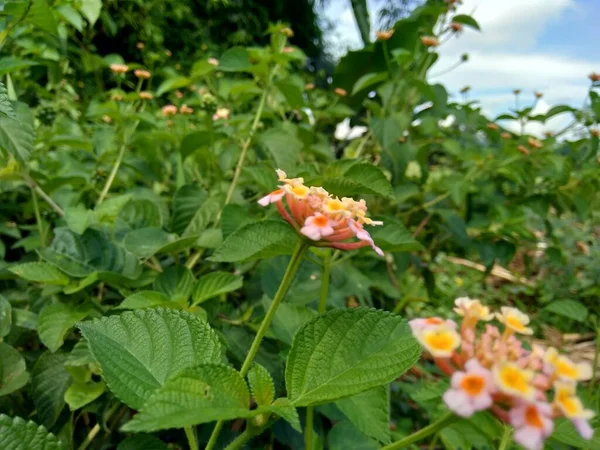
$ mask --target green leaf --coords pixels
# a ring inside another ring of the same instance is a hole
[[[36,282],[57,285],[65,285],[69,284],[69,277],[63,273],[54,266],[50,264],[42,262],[32,262],[17,265],[9,268],[9,271],[26,280]]]
[[[52,10],[48,4],[47,0],[32,0],[32,2],[25,20],[34,25],[42,30],[54,35],[58,35],[57,23],[54,17]]]
[[[186,302],[193,292],[195,283],[196,282],[193,274],[186,266],[170,266],[163,271],[155,280],[155,289],[160,292],[164,293],[169,299],[175,302]]]
[[[125,249],[139,258],[145,259],[150,257],[157,253],[157,251],[166,246],[170,243],[169,234],[159,228],[142,228],[133,230],[126,234],[123,240],[123,245]]]
[[[342,421],[335,424],[333,428],[329,432],[327,436],[327,440],[330,450],[345,450],[349,449],[358,450],[375,450],[381,448],[377,441],[366,436],[362,433],[348,421]]]
[[[22,163],[24,163],[28,160],[29,156],[33,150],[34,133],[33,124],[33,117],[30,110],[24,105],[17,103],[15,106],[16,119],[10,117],[5,115],[0,115],[0,149],[6,150]]]
[[[472,16],[463,14],[460,14],[453,17],[452,18],[452,22],[454,22],[459,23],[472,28],[478,31],[482,31],[478,23]]]
[[[272,411],[275,414],[283,419],[291,425],[293,429],[294,429],[300,433],[302,433],[302,429],[300,421],[297,410],[290,402],[288,398],[277,398],[268,409]]]
[[[258,259],[264,259],[279,255],[292,253],[298,240],[298,237],[290,225],[281,221],[268,220],[264,221],[251,223],[242,227],[233,233],[220,245],[212,256],[208,259],[213,261],[222,262],[233,262]]]
[[[181,428],[218,420],[229,420],[241,417],[249,417],[257,413],[249,410],[249,393],[246,383],[240,374],[232,367],[220,364],[203,364],[185,370],[170,379],[147,400],[138,414],[129,422],[123,426],[122,431],[153,431],[171,428]]]
[[[375,241],[377,245],[381,247],[385,252],[405,252],[418,251],[422,249],[422,245],[412,237],[412,233],[398,220],[392,217],[387,216],[380,219],[385,223],[381,226],[366,227]]]
[[[336,405],[354,426],[365,435],[376,439],[386,444],[391,441],[389,426],[390,418],[390,407],[388,386],[380,386],[365,391],[357,395],[336,401]]]
[[[219,362],[222,358],[220,342],[215,332],[204,322],[187,312],[165,309],[145,309],[121,314],[79,324],[82,333],[87,340],[93,355],[101,366],[104,379],[108,387],[122,402],[135,409],[139,410],[155,391],[166,383],[168,379],[188,367],[202,363]]]
[[[147,434],[140,433],[129,437],[123,441],[119,443],[116,450],[168,450],[169,448],[166,443],[155,437]]]
[[[87,382],[74,382],[66,391],[64,395],[64,401],[68,404],[71,411],[74,411],[83,407],[94,401],[104,393],[105,389],[105,384],[101,381],[99,382],[89,381]]]
[[[184,232],[194,217],[195,213],[207,199],[207,192],[203,189],[196,185],[184,185],[176,192],[173,201],[173,212],[171,219],[170,227],[172,231],[180,235]]]
[[[103,202],[94,209],[95,216],[98,222],[113,225],[122,209],[130,202],[132,198],[131,194],[127,194],[125,195],[119,195],[108,199]]]
[[[77,206],[71,207],[67,207],[65,210],[65,219],[69,228],[74,232],[80,235],[84,233],[87,228],[93,223],[94,216],[92,211],[88,209],[82,204],[78,204]]]
[[[4,342],[0,342],[0,397],[11,393],[23,387],[29,380],[29,375],[26,371],[25,361],[18,351]],[[2,439],[2,434],[0,431],[0,444]],[[1,446],[1,444],[0,448],[5,448]]]
[[[567,445],[571,446],[571,448],[580,448],[590,450],[600,450],[600,427],[594,428],[594,435],[590,441],[586,440],[581,437],[570,421],[563,419],[558,419],[555,423],[555,429],[550,439],[555,440]]]
[[[155,202],[148,199],[136,199],[127,202],[119,212],[117,218],[118,223],[120,227],[136,229],[147,228],[158,228],[162,227],[162,218],[159,205]]]
[[[53,354],[46,351],[37,361],[32,371],[31,378],[33,401],[38,414],[40,423],[49,429],[54,425],[60,414],[65,404],[64,397],[66,390],[71,382],[71,378],[69,374],[65,369],[64,365],[67,359],[67,354]]]
[[[229,72],[245,71],[251,68],[250,56],[247,50],[242,47],[232,47],[223,54],[219,60],[218,70]]]
[[[272,128],[258,136],[258,141],[264,146],[271,155],[277,167],[287,170],[291,170],[295,167],[299,153],[303,146],[302,142],[292,133],[283,129]]]
[[[287,361],[285,377],[288,396],[295,406],[306,406],[325,403],[348,397],[377,386],[389,383],[410,368],[419,358],[421,350],[404,319],[399,316],[378,310],[366,308],[353,308],[344,310],[335,310],[314,319],[300,328],[295,337]]]
[[[17,119],[17,116],[11,103],[8,97],[8,93],[6,88],[4,84],[0,81],[0,112],[6,115],[10,118]]]
[[[544,308],[544,310],[579,322],[586,322],[589,312],[587,308],[582,304],[574,300],[564,299],[566,300],[558,300],[551,303]]]
[[[299,83],[294,81],[295,80],[290,77],[287,79],[279,81],[275,84],[277,88],[285,98],[291,108],[298,109],[302,108],[304,105],[304,88],[303,83]]]
[[[212,144],[216,136],[214,132],[206,130],[201,130],[186,135],[181,142],[180,151],[183,159],[192,154],[196,150],[209,145]]]
[[[74,367],[85,366],[96,362],[90,350],[87,342],[85,339],[81,339],[73,348],[69,354],[64,366],[68,367]]]
[[[359,92],[363,90],[371,87],[383,81],[387,80],[388,76],[388,72],[382,72],[378,73],[369,73],[362,76],[355,82],[352,90],[351,95],[354,95]]]
[[[0,447],[3,450],[65,450],[65,446],[52,434],[47,431],[47,429],[31,421],[27,422],[19,417],[12,418],[3,414],[0,417]]]
[[[3,76],[12,72],[16,71],[39,64],[39,63],[35,61],[22,59],[13,57],[5,57],[0,59],[0,76]]]
[[[28,310],[22,309],[12,308],[12,321],[15,326],[20,327],[31,330],[37,330],[38,319],[38,315]]]
[[[287,303],[282,303],[276,310],[271,327],[273,335],[286,344],[291,345],[295,334],[298,329],[302,325],[313,319],[317,314],[314,310],[302,305]]]
[[[183,236],[198,235],[204,230],[205,230],[210,223],[214,221],[220,212],[222,203],[220,199],[215,197],[213,197],[206,200],[196,211],[194,215],[182,234]]]
[[[275,394],[275,389],[273,380],[269,372],[262,366],[256,363],[255,363],[248,372],[247,377],[252,395],[255,401],[258,406],[268,406],[273,402]]]
[[[372,132],[385,150],[389,151],[392,146],[397,143],[407,129],[411,122],[411,116],[405,113],[397,113],[383,118],[377,117],[372,118],[370,124]]]
[[[4,296],[0,295],[0,339],[9,334],[11,330],[12,324],[12,307],[10,303]]]
[[[88,21],[91,27],[93,27],[100,15],[102,7],[102,0],[81,0],[79,3],[79,9],[82,14]]]
[[[216,271],[202,276],[196,284],[192,297],[192,305],[197,305],[219,295],[234,291],[242,287],[243,283],[243,277],[226,272]]]
[[[188,86],[192,82],[189,78],[182,76],[178,76],[167,79],[161,83],[156,92],[156,96],[160,96],[167,92]]]
[[[45,306],[40,312],[38,328],[40,339],[44,345],[54,352],[60,348],[63,344],[66,333],[79,321],[85,318],[91,310],[91,306],[87,303],[77,307],[67,304],[58,303]]]
[[[362,164],[355,164],[350,167],[344,172],[343,177],[335,177],[324,180],[323,187],[340,196],[346,196],[362,194],[375,194],[390,198],[393,197],[392,187],[390,182],[381,169],[368,163]]]
[[[140,291],[125,298],[121,304],[116,308],[121,309],[139,309],[163,306],[163,307],[176,308],[178,304],[170,300],[168,296],[162,292],[152,291]]]
[[[57,12],[68,22],[80,32],[83,32],[84,22],[82,16],[74,8],[69,5],[61,5],[56,8]]]

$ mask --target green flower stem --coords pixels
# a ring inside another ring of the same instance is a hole
[[[188,443],[190,450],[198,450],[198,446],[194,429],[193,428],[188,426],[189,427],[184,427],[184,429],[188,442]]]
[[[258,428],[254,427],[248,427],[225,448],[225,450],[237,450],[243,447],[248,441],[254,437],[259,435],[271,426],[277,419],[271,419],[262,426]]]
[[[119,152],[110,174],[100,195],[97,201],[96,206],[100,205],[103,201],[108,193],[113,182],[117,174],[121,164],[127,145],[124,141],[119,150]]]
[[[62,217],[64,217],[65,213],[52,199],[49,195],[44,192],[35,180],[28,174],[23,175],[25,181],[42,199],[46,201],[51,208],[58,214]]]
[[[450,412],[433,423],[398,441],[383,447],[381,450],[398,450],[407,448],[410,445],[436,433],[459,419],[454,413]]]
[[[43,224],[41,217],[37,196],[35,190],[31,187],[32,198],[36,220],[39,232],[40,238],[40,247],[45,247],[46,236],[45,236]]]
[[[286,294],[291,283],[295,275],[304,255],[310,244],[310,243],[303,239],[299,243],[294,252],[291,258],[280,285],[274,297],[269,309],[260,326],[240,371],[241,376],[245,377],[259,349],[261,342],[269,328],[278,307]],[[225,421],[218,421],[204,450],[209,450],[213,449],[217,442],[221,430]]]
[[[331,268],[331,253],[329,249],[326,249],[326,253],[323,259],[322,267],[323,267],[321,282],[320,296],[318,308],[319,315],[325,313],[327,304],[328,291]],[[306,409],[305,432],[305,450],[312,450],[313,446],[314,410],[312,406],[308,406]]]
[[[505,425],[504,430],[498,450],[507,450],[509,445],[511,441],[512,432],[512,428],[510,426],[506,425]]]

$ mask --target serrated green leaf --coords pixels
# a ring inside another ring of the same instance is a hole
[[[136,199],[127,202],[119,212],[117,218],[117,222],[120,228],[142,229],[143,228],[158,228],[162,227],[162,217],[159,205],[155,202],[148,199]]]
[[[405,113],[397,113],[384,117],[373,117],[370,122],[370,127],[374,135],[382,146],[384,150],[389,151],[392,146],[397,143],[407,129],[411,122],[411,118],[412,116]]]
[[[76,9],[69,5],[61,5],[56,8],[57,13],[80,32],[83,32],[84,23],[83,19],[80,13]]]
[[[68,404],[71,411],[74,411],[83,407],[97,399],[101,395],[105,392],[105,385],[102,381],[98,382],[89,381],[87,382],[75,382],[70,386],[68,388],[64,394],[64,401]]]
[[[256,222],[248,224],[237,230],[233,233],[220,245],[212,256],[208,259],[213,261],[222,262],[233,262],[257,259],[263,259],[279,255],[292,253],[298,241],[298,236],[289,224],[280,221],[270,220]]]
[[[391,441],[389,426],[390,420],[390,410],[389,391],[387,386],[379,386],[353,396],[337,401],[336,405],[354,426],[365,435],[387,444]]]
[[[79,321],[84,319],[88,315],[92,308],[88,303],[76,307],[69,304],[57,303],[45,306],[40,312],[39,318],[38,329],[40,339],[44,345],[54,352],[60,348],[63,344],[66,333]]]
[[[176,192],[173,201],[173,212],[171,219],[170,227],[172,231],[180,235],[184,232],[194,217],[195,213],[207,199],[207,192],[203,189],[196,185],[184,185]]]
[[[258,141],[266,148],[271,155],[277,167],[283,168],[289,170],[295,166],[299,153],[303,146],[302,142],[292,133],[283,129],[272,128],[258,136]]]
[[[4,296],[0,295],[0,339],[10,333],[12,325],[12,307],[10,303]]]
[[[0,59],[0,76],[3,76],[12,72],[16,71],[39,64],[38,62],[31,60],[27,60],[19,58],[13,57],[5,57]]]
[[[217,271],[204,275],[197,281],[192,297],[192,305],[197,305],[219,295],[234,291],[242,287],[243,283],[243,277],[226,272]]]
[[[108,387],[122,402],[135,409],[139,410],[155,391],[166,383],[168,379],[186,368],[202,363],[219,362],[222,356],[220,343],[216,334],[207,324],[188,312],[164,309],[138,310],[79,324],[82,333],[88,341],[92,353],[102,368],[103,376]]]
[[[377,441],[366,436],[362,433],[348,421],[342,421],[335,424],[329,432],[327,436],[327,440],[330,450],[345,450],[349,449],[358,450],[375,450],[381,448]]]
[[[34,135],[33,122],[33,117],[29,108],[22,104],[16,103],[14,108],[17,118],[13,118],[5,115],[0,115],[0,149],[3,149],[14,156],[18,160],[22,163],[28,162],[29,156],[33,150]]]
[[[600,450],[600,427],[596,427],[594,430],[594,435],[591,440],[586,440],[581,437],[570,421],[563,419],[558,419],[555,424],[555,428],[553,433],[550,438],[570,446],[573,448],[580,448],[590,450]]]
[[[102,0],[81,0],[79,3],[79,9],[83,16],[88,20],[89,24],[93,27],[100,15],[102,7]]]
[[[246,209],[240,205],[229,204],[224,207],[221,217],[221,225],[223,237],[227,238],[230,235],[235,231],[252,221]]]
[[[0,113],[2,113],[13,119],[18,119],[11,102],[8,97],[8,94],[4,83],[0,82]]]
[[[170,299],[165,293],[156,291],[141,291],[133,294],[124,299],[122,303],[116,309],[139,309],[157,307],[177,308],[179,304],[170,300]]]
[[[40,262],[32,262],[17,265],[9,268],[9,271],[26,280],[30,281],[56,285],[65,285],[69,284],[69,277],[67,276],[54,266],[48,263]]]
[[[123,441],[118,444],[117,450],[169,450],[167,444],[163,442],[159,439],[155,437],[148,434],[139,433],[129,437]]]
[[[31,330],[37,330],[38,319],[38,315],[31,311],[23,309],[13,308],[12,311],[12,321],[15,326],[20,327]]]
[[[103,202],[94,209],[94,213],[98,222],[110,225],[114,224],[116,221],[118,216],[123,208],[130,202],[132,197],[130,193],[125,195],[119,195],[108,199]]]
[[[392,187],[390,182],[379,168],[370,164],[354,164],[344,172],[343,177],[329,178],[324,180],[323,187],[340,196],[347,196],[361,194],[375,194],[390,198],[392,197]]]
[[[156,92],[155,96],[160,96],[167,92],[185,87],[191,83],[191,79],[183,76],[174,76],[176,77],[169,78],[162,82],[159,86]]]
[[[65,450],[65,446],[52,434],[48,432],[46,428],[31,421],[26,421],[18,417],[12,418],[3,414],[0,417],[0,447],[4,450]]]
[[[404,319],[399,316],[378,310],[366,308],[353,308],[344,310],[335,310],[314,319],[300,328],[295,337],[287,361],[285,377],[288,396],[295,406],[306,406],[324,403],[351,396],[374,387],[390,382],[410,368],[419,358],[421,350]]]
[[[182,234],[182,236],[199,235],[202,231],[206,229],[209,224],[215,221],[221,209],[222,203],[219,198],[212,197],[206,200],[196,211],[194,215]]]
[[[250,56],[246,48],[240,47],[233,47],[224,52],[219,61],[218,70],[229,72],[245,71],[251,68]]]
[[[157,253],[158,250],[169,244],[169,234],[159,228],[142,228],[140,229],[135,229],[126,234],[123,240],[123,244],[126,250],[127,250],[139,258],[145,259],[150,257]]]
[[[66,390],[71,382],[71,378],[69,374],[65,369],[64,364],[67,359],[67,354],[53,354],[47,351],[37,360],[31,375],[32,394],[35,407],[39,417],[39,422],[47,428],[51,428],[55,423],[59,416],[65,404],[64,397]]]
[[[566,300],[558,300],[551,303],[544,308],[544,310],[579,322],[586,322],[589,312],[587,308],[582,304],[574,300],[564,299]]]
[[[87,209],[84,205],[80,204],[73,207],[69,207],[65,209],[65,219],[69,228],[74,232],[78,234],[83,234],[88,227],[93,223],[93,215],[92,211]]]
[[[88,365],[96,362],[90,350],[87,342],[85,339],[81,339],[73,348],[69,354],[64,364],[67,367],[76,367]]]
[[[25,361],[18,351],[6,343],[0,342],[0,359],[1,363],[0,380],[0,397],[11,393],[23,387],[29,380],[29,375],[26,369]],[[0,442],[2,440],[0,436]]]
[[[218,420],[228,420],[240,417],[249,417],[257,413],[249,410],[249,393],[246,383],[240,374],[232,367],[220,364],[203,364],[185,370],[170,379],[147,400],[138,414],[129,422],[122,427],[123,431],[153,431],[171,428],[180,428]]]
[[[163,293],[171,300],[175,302],[186,302],[193,292],[196,281],[192,272],[186,266],[170,266],[163,271],[156,279],[154,285],[156,290]]]
[[[57,23],[54,17],[52,10],[48,4],[47,0],[32,0],[32,2],[25,20],[30,23],[43,30],[54,35],[58,35]]]
[[[305,306],[291,303],[282,303],[276,310],[271,327],[272,334],[286,344],[291,345],[295,334],[299,327],[311,320],[317,315],[317,312]]]
[[[273,380],[267,369],[260,365],[255,363],[248,372],[247,377],[252,395],[255,401],[258,406],[268,406],[273,402],[275,394],[275,389]]]
[[[452,17],[452,22],[454,22],[462,24],[472,28],[478,31],[482,31],[478,23],[472,16],[463,14],[459,14]]]

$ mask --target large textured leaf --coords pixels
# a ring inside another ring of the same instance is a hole
[[[54,266],[48,263],[40,262],[31,262],[10,267],[9,271],[28,281],[38,282],[47,284],[66,285],[69,283],[69,278]]]
[[[37,361],[32,371],[31,379],[32,385],[32,395],[35,407],[39,417],[39,422],[46,427],[49,428],[53,426],[65,404],[64,397],[66,390],[71,382],[71,378],[64,366],[67,359],[68,355],[64,354],[54,354],[47,352],[42,355]]]
[[[196,282],[193,273],[186,266],[170,266],[159,275],[155,281],[155,286],[156,290],[163,293],[171,300],[175,302],[185,302],[191,296]]]
[[[79,9],[82,14],[89,22],[90,26],[94,26],[100,15],[102,7],[102,0],[81,0],[79,3]]]
[[[273,319],[271,330],[274,336],[286,344],[291,345],[295,334],[299,327],[312,319],[317,315],[316,311],[305,306],[291,303],[282,303],[278,308]]]
[[[196,305],[216,296],[237,290],[243,286],[243,277],[226,272],[216,271],[202,276],[196,284],[192,298],[192,304]]]
[[[376,450],[382,447],[376,442],[376,440],[369,438],[362,433],[348,421],[343,421],[335,424],[335,426],[328,432],[327,439],[330,450],[345,450],[349,449],[358,450]]]
[[[159,205],[155,202],[148,199],[134,199],[136,200],[129,201],[120,211],[117,217],[118,223],[121,227],[125,227],[134,229],[147,228],[160,228],[162,225],[162,218]]]
[[[187,227],[200,207],[207,200],[207,192],[203,189],[196,185],[184,185],[175,194],[173,201],[173,213],[171,217],[171,222],[170,226],[172,231],[180,235],[184,232]]]
[[[412,236],[411,232],[397,219],[390,217],[379,218],[384,222],[383,226],[367,227],[377,245],[381,247],[385,252],[404,252],[417,251],[422,249],[422,245],[416,240]]]
[[[390,411],[389,392],[387,386],[379,386],[351,397],[336,401],[337,406],[354,426],[365,435],[376,439],[384,443],[390,443],[390,432],[389,428],[390,416]]]
[[[363,164],[354,164],[344,172],[343,176],[325,179],[323,185],[327,189],[336,194],[342,196],[347,196],[361,194],[375,194],[387,197],[392,197],[392,188],[390,183],[381,169],[370,164],[365,163]]]
[[[220,364],[205,364],[187,369],[169,380],[149,398],[140,411],[133,419],[122,428],[126,431],[153,431],[171,428],[180,428],[218,420],[226,420],[242,417],[247,417],[254,414],[249,408],[249,393],[246,383],[239,373],[232,367]]]
[[[55,238],[50,246],[40,251],[43,258],[50,263],[56,266],[66,273],[74,277],[85,277],[95,272],[107,272],[114,273],[129,279],[136,279],[141,274],[142,269],[136,256],[111,241],[107,235],[97,230],[88,229],[80,236],[67,228],[58,228],[54,230]]]
[[[8,73],[14,72],[18,70],[24,69],[27,67],[36,66],[40,63],[27,59],[15,58],[11,56],[6,56],[8,57],[0,58],[0,76],[5,75]]]
[[[290,171],[295,166],[298,155],[303,146],[301,141],[296,138],[293,134],[286,130],[282,129],[270,129],[259,136],[258,140],[269,152],[275,162],[276,166]]]
[[[169,234],[159,228],[143,228],[130,231],[125,237],[123,241],[124,248],[139,258],[148,258],[154,255],[161,248],[169,244]]]
[[[103,375],[109,389],[123,402],[135,409],[141,408],[145,401],[172,376],[184,369],[202,363],[221,361],[221,347],[217,335],[208,325],[189,313],[164,309],[148,309],[124,313],[118,316],[107,317],[89,322],[83,322],[79,326],[84,336],[88,341],[92,353],[101,366]]]
[[[228,72],[245,71],[251,67],[250,56],[248,52],[245,48],[241,47],[232,47],[225,52],[221,57],[219,61],[219,70]]]
[[[329,402],[353,395],[374,387],[388,383],[409,369],[419,358],[421,351],[420,347],[412,335],[406,321],[399,316],[382,311],[366,308],[354,308],[343,310],[335,310],[314,319],[300,328],[295,337],[288,357],[285,376],[288,396],[295,406],[305,406]]]
[[[255,363],[248,372],[247,377],[250,387],[252,395],[257,405],[262,406],[268,406],[274,401],[275,389],[272,377],[264,367],[256,363]]]
[[[0,396],[9,394],[23,387],[29,380],[29,375],[26,371],[25,361],[17,350],[5,343],[0,342]]]
[[[196,211],[194,215],[182,234],[182,236],[198,235],[201,232],[206,229],[208,225],[216,219],[221,208],[222,202],[219,198],[213,197],[206,200]]]
[[[98,382],[90,381],[85,382],[75,382],[70,386],[69,386],[64,395],[64,401],[68,404],[71,411],[79,409],[96,400],[99,396],[103,394],[105,390],[105,385],[102,381]]]
[[[49,6],[47,0],[32,0],[26,19],[28,22],[45,31],[52,34],[57,35],[58,32],[57,27],[57,23],[54,17],[52,9]]]
[[[12,418],[5,415],[0,415],[0,448],[3,450],[65,450],[64,445],[52,434],[47,431],[47,429],[31,421],[28,422],[18,417]]]
[[[279,255],[292,253],[298,240],[298,238],[291,226],[284,222],[272,220],[256,222],[244,226],[233,233],[219,246],[210,260],[221,262],[232,262],[256,259],[263,259]]]
[[[9,100],[7,91],[4,83],[0,82],[0,113],[2,113],[13,119],[17,119],[17,116],[11,103]]]
[[[0,149],[7,151],[11,154],[18,160],[24,164],[33,150],[34,133],[33,124],[33,117],[29,109],[21,103],[16,103],[14,109],[17,117],[13,118],[5,115],[0,115]]]
[[[40,339],[44,345],[53,352],[59,349],[63,344],[66,333],[79,321],[85,319],[91,310],[90,304],[85,304],[78,306],[74,306],[69,304],[57,303],[45,306],[41,311],[39,317],[38,330]]]

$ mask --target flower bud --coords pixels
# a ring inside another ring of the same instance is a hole
[[[123,74],[129,71],[129,66],[125,64],[112,64],[109,66],[111,71],[116,74]]]
[[[420,39],[423,45],[427,47],[436,47],[440,45],[440,44],[439,40],[435,37],[429,36],[421,36]]]
[[[389,40],[392,36],[394,32],[394,30],[392,29],[390,30],[384,31],[380,31],[376,32],[376,34],[377,40],[384,41]]]
[[[341,88],[335,88],[334,90],[335,94],[336,94],[341,97],[345,97],[347,95],[347,91],[345,89]]]
[[[134,71],[134,74],[137,78],[142,79],[148,79],[151,77],[151,73],[149,71],[141,69],[138,69]]]

